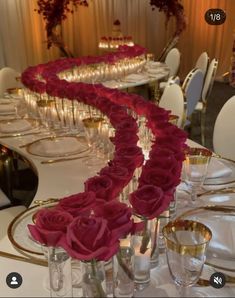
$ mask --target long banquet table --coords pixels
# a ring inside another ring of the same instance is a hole
[[[61,198],[70,194],[77,193],[83,190],[83,182],[90,176],[95,174],[96,170],[91,170],[84,166],[81,160],[77,160],[69,161],[47,165],[41,164],[40,161],[46,158],[36,157],[31,155],[24,149],[20,149],[19,146],[33,140],[37,136],[23,136],[21,137],[1,139],[0,143],[5,146],[20,153],[28,159],[33,164],[37,171],[39,182],[38,188],[34,200],[45,200],[49,198]],[[0,297],[50,297],[48,285],[48,268],[37,265],[22,262],[6,258],[0,257]],[[170,276],[166,263],[164,255],[160,255],[160,263],[158,267],[152,270],[151,275],[151,285],[143,291],[135,294],[139,297],[178,297],[179,295]],[[223,289],[218,290],[211,287],[194,287],[189,290],[190,296],[225,297],[235,297],[235,287],[226,285]],[[7,286],[6,281],[6,276],[11,272],[19,272],[23,278],[23,284],[17,289],[12,289]],[[5,251],[14,254],[21,255],[11,244],[6,234],[4,238],[0,239],[0,251]],[[82,297],[80,288],[74,288],[75,296]],[[199,146],[195,142],[188,141],[189,146]]]

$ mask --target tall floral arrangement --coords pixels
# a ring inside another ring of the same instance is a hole
[[[170,18],[170,17],[174,16],[176,19],[176,30],[174,34],[174,36],[176,36],[180,35],[182,31],[186,28],[186,21],[184,12],[184,8],[182,4],[181,3],[180,4],[181,0],[150,0],[150,5],[154,8],[152,9],[158,8],[159,10],[164,12],[166,16],[166,22],[168,22]]]
[[[37,12],[42,15],[46,23],[46,27],[45,25],[47,36],[47,44],[48,50],[53,44],[60,48],[61,51],[67,56],[72,56],[67,53],[64,43],[60,37],[56,32],[56,27],[61,24],[63,20],[67,19],[67,13],[73,13],[73,9],[70,7],[76,8],[81,5],[84,6],[88,6],[88,0],[38,0],[37,3],[38,7]]]

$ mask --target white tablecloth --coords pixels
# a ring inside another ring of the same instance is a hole
[[[81,160],[74,160],[69,162],[46,165],[42,165],[40,161],[46,158],[33,157],[27,153],[24,149],[19,149],[19,145],[23,144],[31,140],[33,137],[27,137],[7,139],[1,140],[1,143],[6,145],[24,154],[34,165],[38,173],[39,183],[35,199],[46,200],[47,198],[54,197],[58,198],[83,191],[83,184],[85,180],[95,174],[98,169],[91,172],[84,164]],[[50,294],[47,288],[48,268],[0,257],[0,297],[49,297]],[[178,293],[171,278],[163,257],[160,266],[152,271],[152,279],[150,287],[136,294],[137,297],[179,297]],[[206,297],[235,297],[235,287],[226,287],[221,290],[217,290],[210,287],[196,287],[189,290],[189,295],[192,296],[200,295]],[[23,277],[23,282],[20,288],[14,289],[9,288],[6,283],[6,276],[12,272],[18,272]],[[0,250],[16,254],[20,254],[13,248],[7,237],[0,239]],[[190,141],[189,144],[196,146],[198,145]],[[77,295],[82,294],[76,289]]]

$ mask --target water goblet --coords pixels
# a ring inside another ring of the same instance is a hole
[[[163,229],[163,235],[165,240],[166,246],[166,252],[168,267],[172,278],[176,285],[178,286],[180,297],[186,297],[186,292],[187,288],[196,284],[202,272],[203,266],[205,262],[206,257],[206,253],[209,242],[212,236],[210,229],[202,223],[190,220],[179,220],[169,222]]]
[[[189,148],[186,152],[186,154],[184,164],[184,170],[185,180],[186,184],[190,187],[191,193],[191,201],[193,205],[196,201],[197,197],[197,193],[200,188],[203,184],[206,178],[207,171],[211,156],[212,156],[212,152],[207,149],[203,148]]]

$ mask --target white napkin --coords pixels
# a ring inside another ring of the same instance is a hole
[[[131,82],[135,82],[144,80],[148,80],[148,77],[146,75],[140,74],[131,74],[127,76],[124,78],[124,81]]]
[[[48,139],[42,140],[37,143],[32,144],[36,146],[35,148],[34,146],[34,150],[38,151],[35,153],[51,155],[52,156],[60,154],[67,154],[75,152],[80,149],[80,144],[77,140],[76,138],[70,137],[65,137],[67,138]]]
[[[3,103],[5,104],[0,104],[0,114],[3,113],[1,114],[6,113],[10,113],[15,112],[15,106],[13,104],[9,103]]]
[[[0,132],[7,133],[11,133],[16,132],[23,131],[31,129],[31,123],[24,119],[19,119],[12,121],[8,121],[4,123],[0,123]]]
[[[213,178],[226,177],[232,174],[232,169],[227,166],[222,162],[216,158],[212,158],[209,164],[207,172],[207,178]]]

